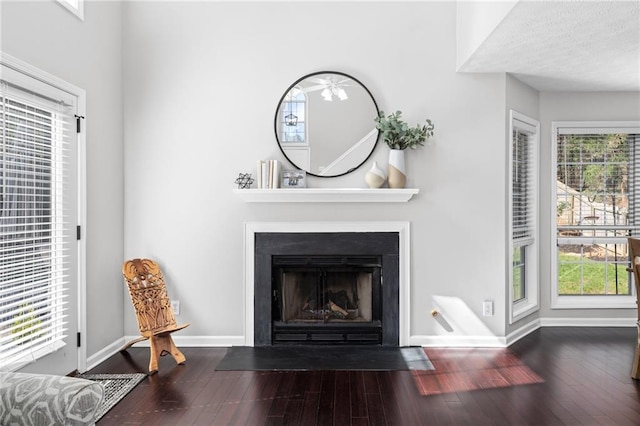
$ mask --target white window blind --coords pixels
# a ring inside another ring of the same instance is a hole
[[[513,129],[512,166],[512,237],[515,242],[525,240],[529,240],[534,237],[536,226],[535,220],[536,204],[536,183],[535,166],[536,162],[535,153],[535,145],[532,139],[534,132],[527,131],[522,124]]]
[[[637,236],[640,229],[640,139],[638,133],[626,133],[619,131],[638,130],[632,127],[607,128],[586,126],[582,128],[558,128],[556,140],[556,221],[557,271],[557,294],[565,296],[587,295],[614,296],[633,294],[630,276],[627,270],[628,264],[627,236]]]
[[[75,206],[65,199],[65,192],[69,190],[69,176],[76,171],[71,169],[68,148],[75,130],[73,112],[69,105],[61,101],[55,101],[15,87],[4,81],[0,81],[0,347],[0,369],[26,357],[37,358],[62,346],[65,332],[65,293],[68,289],[71,264],[68,253],[70,244],[76,243],[68,236],[74,224],[68,223],[69,213]]]
[[[510,170],[509,182],[510,186],[510,233],[508,266],[510,275],[510,288],[509,322],[512,324],[539,309],[538,266],[538,146],[539,124],[537,120],[512,110],[510,114],[511,123]]]

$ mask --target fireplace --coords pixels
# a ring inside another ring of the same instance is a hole
[[[399,346],[399,237],[397,232],[284,233],[265,233],[255,233],[254,282],[254,345],[261,346],[288,344],[367,344],[390,346]]]
[[[382,344],[381,288],[381,260],[379,256],[274,256],[272,262],[273,273],[272,286],[272,344],[311,343]]]

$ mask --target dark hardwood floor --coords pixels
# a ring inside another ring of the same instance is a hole
[[[542,328],[506,349],[479,349],[425,348],[426,353],[435,366],[434,371],[399,371],[377,372],[349,371],[296,371],[287,372],[215,371],[215,367],[225,354],[225,348],[181,348],[188,359],[185,365],[177,366],[169,355],[161,358],[160,371],[142,382],[98,422],[98,426],[130,424],[161,425],[462,425],[640,425],[640,383],[629,378],[637,333],[634,328]],[[145,373],[149,354],[147,348],[132,348],[126,353],[118,353],[88,373]]]

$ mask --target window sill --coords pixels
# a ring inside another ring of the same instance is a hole
[[[512,305],[511,312],[510,325],[538,311],[539,309],[539,304],[535,302],[529,301],[521,301],[523,302],[516,303]]]
[[[234,189],[234,193],[241,197],[246,203],[327,203],[331,202],[336,203],[352,203],[367,202],[371,203],[408,202],[414,195],[418,194],[419,189],[413,188],[392,189],[386,188],[373,189],[365,188],[280,188],[276,189]]]

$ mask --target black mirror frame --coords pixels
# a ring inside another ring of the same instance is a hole
[[[366,86],[360,81],[354,77],[343,72],[335,71],[319,71],[305,75],[297,80],[287,88],[277,104],[274,121],[274,130],[275,136],[279,149],[290,164],[299,168],[286,154],[279,139],[278,130],[279,114],[283,101],[289,92],[300,82],[310,77],[323,74],[336,74],[351,79],[362,87],[370,97],[376,110],[376,116],[378,116],[380,111],[374,97]],[[332,178],[346,175],[358,169],[370,158],[378,143],[380,138],[380,132],[378,131],[375,142],[367,157],[359,164],[340,174],[327,176],[315,174],[305,169],[307,175],[324,178]]]

